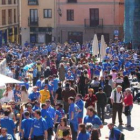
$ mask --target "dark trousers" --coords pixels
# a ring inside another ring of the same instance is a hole
[[[70,123],[70,127],[72,132],[72,140],[76,140],[77,138],[77,131],[74,131],[74,127],[72,123]]]
[[[97,111],[98,115],[101,119],[104,124],[104,118],[105,106],[103,105],[97,104]]]
[[[119,122],[121,125],[122,121],[122,110],[123,106],[122,103],[113,103],[113,112],[112,123],[115,124],[116,116],[117,111],[118,113]]]
[[[28,138],[24,138],[21,140],[29,140]],[[35,140],[33,138],[31,140]]]
[[[34,140],[44,140],[44,136],[34,136]]]
[[[36,85],[37,77],[33,77],[33,86],[35,86]]]

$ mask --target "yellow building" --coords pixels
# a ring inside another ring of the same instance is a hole
[[[46,44],[52,41],[53,37],[53,30],[55,26],[55,0],[20,0],[20,13],[21,13],[20,17],[20,21],[21,37],[22,45],[24,45],[26,41],[32,43],[39,44],[46,43]]]
[[[0,0],[0,45],[5,44],[8,42],[13,42],[18,43],[19,39],[18,40],[19,36],[19,0]]]

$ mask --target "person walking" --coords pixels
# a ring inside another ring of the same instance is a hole
[[[25,111],[24,115],[25,117],[26,118],[22,120],[21,125],[21,139],[24,140],[28,140],[29,134],[30,134],[30,130],[32,126],[33,120],[34,119],[30,118],[30,113],[27,111]],[[33,140],[33,136],[31,136],[31,140]]]
[[[119,124],[122,125],[123,125],[122,116],[122,112],[123,106],[122,102],[123,104],[123,99],[122,86],[118,85],[112,92],[111,95],[110,100],[111,98],[111,102],[113,106],[113,110],[112,123],[115,124],[116,117],[116,113],[118,112]]]
[[[77,135],[78,123],[78,114],[79,110],[78,106],[74,103],[74,98],[73,97],[69,97],[68,99],[69,107],[69,115],[70,125],[72,133],[72,140],[76,140],[77,139]]]
[[[101,87],[100,87],[98,92],[96,93],[97,101],[97,109],[98,115],[102,120],[103,124],[104,122],[104,116],[105,108],[107,101],[107,97],[105,93],[103,91]]]
[[[29,138],[27,139],[31,140],[32,135],[33,133],[34,140],[47,140],[48,135],[47,131],[48,127],[47,129],[47,123],[45,119],[41,117],[41,111],[40,110],[36,110],[35,113],[35,118],[30,131]]]

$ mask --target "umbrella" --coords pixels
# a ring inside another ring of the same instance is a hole
[[[100,57],[101,61],[104,59],[104,58],[106,54],[106,46],[107,46],[104,39],[104,36],[102,34],[101,39],[101,46],[100,51],[101,59]]]
[[[92,52],[93,56],[98,55],[99,50],[98,43],[97,35],[95,33],[92,45]]]
[[[4,84],[13,83],[22,83],[22,82],[9,77],[2,74],[0,74],[0,83]]]

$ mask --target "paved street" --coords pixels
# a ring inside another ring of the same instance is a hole
[[[134,106],[132,112],[132,128],[126,128],[125,125],[121,126],[123,127],[119,127],[121,130],[122,128],[122,130],[125,135],[125,140],[139,140],[140,138],[140,108],[139,110],[140,106],[140,105],[134,104]],[[102,136],[100,140],[105,140],[105,138],[108,134],[109,132],[107,126],[104,126],[104,127],[101,132],[102,132]],[[123,115],[123,119],[124,123],[123,121],[124,124],[126,123],[126,119],[125,115]],[[108,123],[111,122],[111,118],[104,120]],[[118,121],[118,117],[116,120],[117,120],[116,123],[117,127],[119,125]]]

